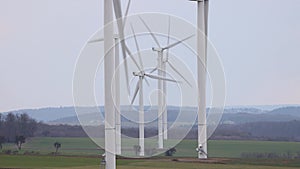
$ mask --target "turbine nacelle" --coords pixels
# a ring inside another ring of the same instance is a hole
[[[134,76],[143,77],[145,76],[145,72],[143,71],[139,71],[141,72],[133,72],[133,74]]]
[[[152,50],[158,52],[163,52],[165,50],[162,48],[157,47],[159,48],[156,47],[152,47]]]
[[[200,2],[209,1],[207,0],[188,0],[191,1],[195,1]]]

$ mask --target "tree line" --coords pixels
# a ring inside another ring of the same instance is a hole
[[[81,126],[61,125],[51,125],[39,122],[39,123],[25,113],[21,114],[14,114],[10,113],[6,115],[0,115],[0,143],[3,142],[17,143],[17,140],[21,141],[29,137],[87,137],[87,135]],[[258,140],[287,141],[300,141],[300,121],[290,121],[288,122],[254,122],[242,124],[223,124],[219,126],[210,139],[219,140]],[[138,128],[135,127],[129,128],[122,127],[122,132],[125,136],[136,138],[139,136]],[[186,139],[197,139],[197,128],[195,125],[186,135]],[[154,137],[157,133],[157,128],[147,128],[145,131],[145,137]],[[187,132],[178,130],[174,131],[170,130],[168,135],[182,135],[182,132]],[[103,126],[90,126],[90,130],[94,129],[96,131],[104,131]],[[99,132],[99,137],[104,137],[104,133]]]
[[[37,128],[37,124],[39,124],[33,118],[29,117],[26,113],[18,114],[17,114],[10,113],[6,115],[0,114],[0,144],[5,142],[12,143],[16,143],[18,146],[25,142],[26,138],[34,136],[34,134]]]

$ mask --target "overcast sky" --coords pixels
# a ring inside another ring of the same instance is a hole
[[[72,80],[75,63],[79,53],[88,38],[103,25],[103,0],[0,0],[0,111],[5,111],[26,108],[33,108],[72,105]],[[300,0],[225,0],[211,0],[209,20],[209,37],[219,53],[223,63],[227,81],[227,96],[226,105],[258,105],[281,104],[300,104],[300,98],[300,10]],[[186,0],[132,0],[131,14],[143,12],[159,12],[168,13],[185,19],[192,23],[196,24],[196,8],[195,4]]]

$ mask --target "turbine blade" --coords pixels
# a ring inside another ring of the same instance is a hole
[[[153,79],[162,80],[167,81],[174,82],[178,83],[178,81],[171,79],[166,78],[154,75],[149,74],[145,74],[145,76],[147,76]]]
[[[147,78],[144,78],[145,81],[148,86],[150,86],[150,84]]]
[[[116,19],[123,19],[122,16],[121,4],[120,0],[113,0],[114,10],[115,11]]]
[[[158,68],[157,67],[152,70],[149,72],[151,73],[155,72]]]
[[[89,41],[88,43],[90,43],[103,42],[104,40],[104,38],[99,38],[101,39],[97,39]]]
[[[136,86],[133,98],[132,99],[131,104],[133,104],[137,95],[137,94],[139,90],[139,80],[136,85]]]
[[[131,1],[132,0],[129,0],[127,4],[127,6],[126,11],[124,17],[125,15],[124,20],[124,27],[125,27],[127,19],[128,14],[129,12]]]
[[[192,84],[178,71],[172,63],[168,61],[167,63],[168,63],[172,70],[176,72],[182,79],[184,79],[185,82],[191,87],[192,87]]]
[[[132,32],[133,33],[136,46],[139,58],[139,60],[141,67],[142,70],[139,71],[141,71],[144,70],[143,63],[141,55],[140,50],[136,36],[134,29],[132,25],[133,24],[130,24]]]
[[[208,22],[209,8],[209,0],[205,0],[204,2],[205,8],[205,35],[208,36]]]
[[[119,34],[120,42],[121,45],[123,58],[124,62],[125,72],[126,82],[128,93],[129,95],[130,91],[129,85],[128,68],[126,50],[127,47],[125,42],[124,39],[124,29],[122,13],[120,0],[113,0],[114,9],[117,21],[118,30]]]
[[[171,27],[170,29],[171,21],[171,17],[169,16],[168,30],[168,35],[167,46],[171,45],[170,44],[170,33]],[[169,50],[168,48],[166,56],[166,60],[168,60],[169,54]]]
[[[158,40],[151,30],[150,28],[142,18],[142,17],[139,16],[140,19],[151,35],[153,39],[159,48],[161,48],[161,47]]]
[[[169,49],[174,47],[189,39],[193,37],[195,35],[190,35],[192,36],[189,36],[183,39],[168,46],[163,48],[163,50]]]
[[[125,49],[128,54],[135,64],[140,71],[142,70],[137,62],[133,56],[131,52],[127,46],[125,46]]]

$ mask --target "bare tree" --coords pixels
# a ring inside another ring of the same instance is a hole
[[[16,116],[14,114],[10,113],[7,116],[6,114],[4,125],[5,126],[4,131],[6,137],[9,143],[10,142],[14,142],[16,137],[16,130],[17,128],[16,123],[17,125],[16,120]]]
[[[133,148],[135,152],[135,154],[137,157],[140,151],[141,151],[141,147],[138,145],[134,145]]]
[[[61,143],[57,142],[54,143],[55,150],[56,148],[55,155],[56,155],[58,151],[59,148],[61,148]]]
[[[4,136],[0,136],[0,150],[2,150],[3,146],[2,145],[5,141],[5,137]]]
[[[18,148],[18,150],[21,150],[22,146],[23,142],[24,144],[26,139],[24,136],[16,136],[15,142]]]

